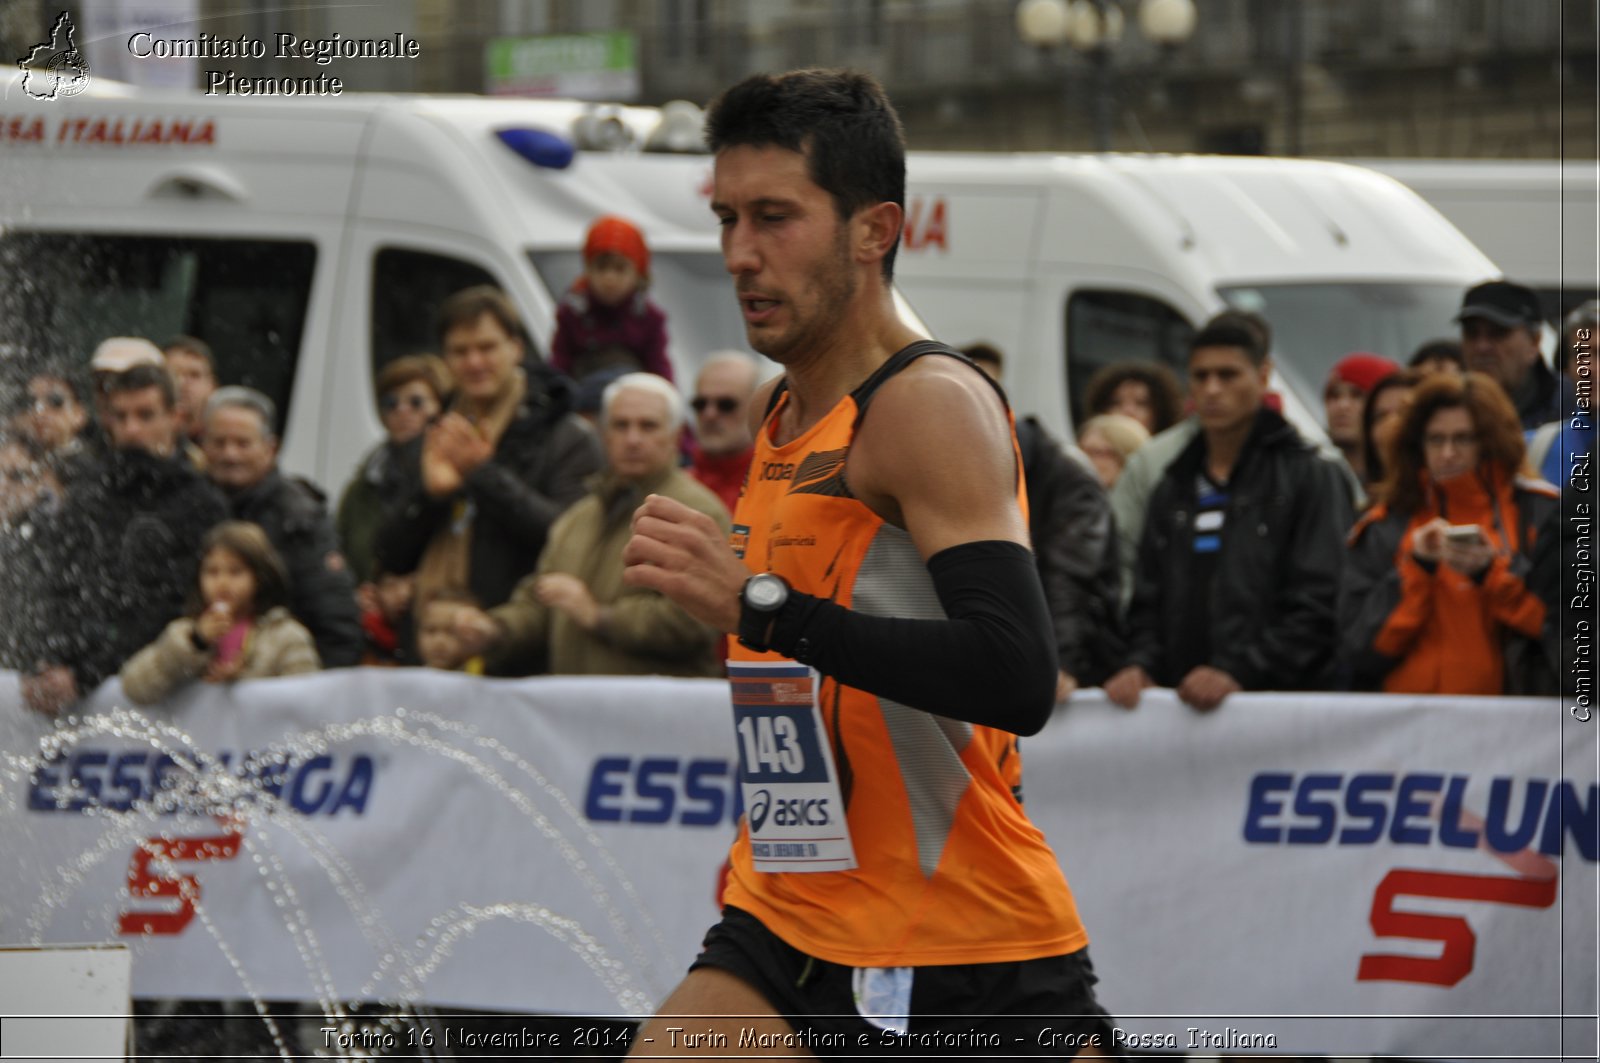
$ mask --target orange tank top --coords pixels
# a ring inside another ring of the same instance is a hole
[[[1018,961],[1072,952],[1088,944],[1070,890],[1055,856],[1014,795],[1017,770],[1014,735],[928,713],[822,677],[818,695],[822,720],[833,750],[858,866],[850,870],[804,873],[755,871],[746,823],[733,845],[724,902],[750,912],[789,945],[825,960],[859,968]],[[759,432],[750,471],[736,510],[732,542],[753,572],[777,572],[796,589],[868,614],[918,618],[945,617],[925,564],[905,531],[886,522],[851,495],[843,474],[852,439],[876,387],[919,356],[951,350],[928,342],[902,350],[802,436],[780,446],[771,442],[778,414],[787,398],[780,393]],[[743,661],[782,660],[775,654],[757,654],[729,638],[730,658]]]

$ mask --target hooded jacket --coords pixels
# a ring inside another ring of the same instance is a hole
[[[1244,690],[1331,689],[1338,642],[1336,619],[1344,536],[1353,518],[1343,475],[1274,410],[1262,408],[1232,472],[1224,525],[1209,594],[1207,633],[1212,650],[1207,664],[1232,676]],[[1127,623],[1131,664],[1140,665],[1161,686],[1177,686],[1183,679],[1172,662],[1172,649],[1195,636],[1184,625],[1188,596],[1204,591],[1193,584],[1193,554],[1198,506],[1197,484],[1206,456],[1206,435],[1199,433],[1167,469],[1151,497],[1141,541]]]
[[[602,466],[598,438],[572,411],[571,382],[538,362],[523,365],[527,381],[525,396],[489,460],[468,475],[461,491],[437,499],[426,494],[421,473],[422,436],[403,448],[400,502],[379,529],[374,544],[376,558],[387,572],[414,572],[433,536],[446,531],[458,501],[472,509],[469,588],[486,610],[505,602],[521,578],[533,570],[555,518],[586,493],[585,480]]]
[[[1352,530],[1341,602],[1341,627],[1352,680],[1358,688],[1400,693],[1446,693],[1476,695],[1556,693],[1556,623],[1561,561],[1560,497],[1550,485],[1509,475],[1486,464],[1474,472],[1436,483],[1422,472],[1425,504],[1412,514],[1392,512],[1383,504],[1373,507]],[[1468,577],[1441,563],[1426,565],[1411,553],[1412,532],[1438,516],[1454,524],[1477,524],[1499,552],[1479,578]]]

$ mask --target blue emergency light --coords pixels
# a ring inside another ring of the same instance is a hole
[[[575,149],[572,143],[564,137],[546,130],[531,128],[504,128],[496,131],[497,137],[508,147],[520,156],[537,166],[553,169],[565,169],[571,164],[575,156]]]

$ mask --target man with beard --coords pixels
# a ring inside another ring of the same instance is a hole
[[[1084,931],[1056,859],[1013,795],[1017,734],[1036,734],[1051,713],[1057,677],[1051,626],[1019,498],[1021,477],[1008,410],[998,386],[947,347],[920,339],[894,311],[891,268],[904,217],[904,140],[896,114],[870,75],[816,70],[750,78],[728,90],[709,111],[706,137],[715,156],[712,201],[751,347],[786,369],[750,406],[759,423],[749,483],[735,513],[731,544],[711,518],[661,496],[649,496],[635,515],[626,579],[663,593],[716,630],[727,632],[746,817],[731,853],[723,917],[661,1014],[739,1017],[696,1021],[736,1042],[752,1035],[779,1054],[858,1053],[875,1044],[895,1051],[997,1035],[1011,1052],[1061,1054],[1110,1047],[1108,1019],[1095,1000]],[[665,1017],[646,1022],[636,1043],[650,1053],[674,1050]],[[804,809],[802,826],[772,808]]]
[[[75,484],[39,553],[41,580],[38,622],[28,634],[25,655],[33,664],[21,683],[25,702],[31,709],[51,716],[67,708],[116,672],[125,659],[155,639],[169,622],[181,614],[198,565],[200,543],[206,532],[228,514],[220,496],[196,471],[175,457],[178,443],[175,384],[163,365],[141,364],[102,378],[103,428],[112,450],[102,464]]]

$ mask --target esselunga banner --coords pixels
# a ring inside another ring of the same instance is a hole
[[[649,1014],[682,975],[712,921],[723,860],[742,811],[738,741],[726,682],[656,679],[492,680],[417,670],[354,670],[217,687],[200,684],[158,710],[131,711],[112,682],[74,719],[54,723],[22,709],[14,675],[0,683],[0,943],[123,942],[133,947],[135,996],[335,1001],[606,1016]],[[1600,775],[1594,725],[1571,720],[1554,701],[1241,694],[1204,716],[1153,690],[1133,713],[1082,693],[1023,747],[1025,807],[1055,847],[1090,932],[1100,991],[1128,1048],[1222,1054],[1595,1056]]]

